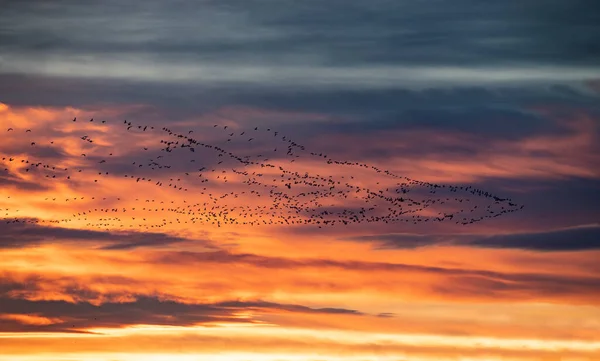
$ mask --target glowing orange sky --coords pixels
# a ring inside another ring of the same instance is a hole
[[[598,251],[540,253],[516,249],[497,250],[440,243],[417,249],[378,249],[368,242],[347,239],[376,232],[380,226],[326,230],[322,234],[278,227],[231,227],[167,225],[159,233],[176,241],[104,250],[103,245],[133,236],[111,226],[107,231],[75,222],[44,226],[66,230],[64,236],[15,230],[13,245],[3,249],[0,264],[3,294],[1,318],[0,349],[13,360],[63,359],[182,360],[194,359],[239,360],[248,358],[297,360],[375,357],[389,360],[405,357],[421,360],[445,358],[504,360],[552,359],[567,355],[584,360],[600,357],[600,313],[595,305],[599,296],[598,268],[588,268],[600,255]],[[599,176],[588,164],[598,160],[586,151],[595,144],[591,136],[594,123],[584,116],[566,120],[574,133],[549,137],[539,136],[488,147],[482,159],[429,158],[408,163],[400,159],[390,158],[391,169],[430,181],[443,182],[447,174],[458,174],[461,181],[476,181],[491,174],[503,177]],[[44,162],[72,168],[81,166],[81,153],[87,151],[73,134],[88,134],[98,145],[127,144],[131,149],[118,148],[119,158],[144,145],[128,141],[117,123],[123,109],[102,109],[108,125],[72,124],[69,118],[88,119],[99,113],[74,108],[16,107],[2,104],[2,127],[15,129],[2,145],[3,156],[27,159],[41,157],[30,149],[50,142],[61,151],[41,156]],[[132,208],[144,206],[134,199],[192,200],[189,195],[136,185],[115,175],[102,176],[102,186],[91,186],[94,176],[81,177],[91,185],[85,188],[66,179],[38,179],[7,163],[20,178],[2,187],[0,206],[12,217],[61,219],[89,207]],[[420,138],[446,145],[466,140],[460,133],[431,138],[426,132],[403,135],[392,144],[398,147],[417,147]],[[503,228],[484,223],[463,234],[485,236]],[[526,157],[533,150],[550,152],[544,164]],[[582,164],[565,166],[561,159],[571,153]],[[308,168],[313,172],[327,172],[326,166],[314,164]],[[440,224],[437,232],[456,232],[451,225]],[[98,199],[82,208],[76,198]],[[142,216],[159,219],[166,216],[160,212]],[[141,240],[152,235],[136,228]],[[112,205],[100,203],[103,196],[113,200]],[[245,187],[232,179],[234,191]],[[34,137],[37,145],[23,148]],[[39,188],[26,188],[25,183],[37,184]],[[376,144],[388,146],[380,136]],[[67,233],[89,229],[91,233]]]
[[[211,1],[111,0],[88,2],[3,1],[0,16],[0,361],[600,361],[600,177],[600,23],[592,1],[440,0],[436,2],[372,0],[227,0]]]

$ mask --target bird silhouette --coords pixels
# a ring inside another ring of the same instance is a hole
[[[322,152],[311,152],[304,146],[270,128],[259,131],[259,127],[254,127],[255,137],[244,139],[245,131],[222,134],[224,138],[219,142],[216,138],[229,127],[213,125],[215,142],[208,143],[192,137],[193,131],[175,131],[166,126],[161,128],[124,120],[124,131],[135,133],[123,138],[134,144],[132,140],[145,137],[147,144],[156,140],[158,156],[153,151],[143,158],[135,158],[128,169],[122,167],[119,154],[124,154],[124,144],[97,147],[89,135],[76,136],[83,142],[86,153],[80,155],[97,164],[74,168],[64,168],[27,158],[3,157],[2,162],[23,164],[22,171],[38,173],[49,181],[65,180],[83,182],[87,179],[93,180],[93,184],[101,184],[104,177],[114,177],[111,166],[127,172],[118,176],[144,187],[159,187],[172,192],[188,192],[183,201],[147,199],[145,203],[171,204],[159,207],[124,207],[117,204],[127,201],[129,206],[138,202],[122,196],[99,200],[76,197],[69,202],[114,202],[112,207],[95,205],[87,210],[79,211],[70,218],[42,221],[62,223],[89,220],[88,226],[105,229],[113,227],[121,228],[125,226],[149,230],[180,224],[242,225],[257,226],[277,225],[317,227],[317,228],[376,223],[428,224],[432,222],[453,222],[464,226],[521,210],[525,207],[513,201],[470,186],[456,186],[418,181],[366,163],[335,159]],[[322,170],[309,172],[296,167],[295,160],[323,161]],[[148,212],[163,213],[162,222],[150,223],[144,215]],[[90,179],[83,174],[84,169],[95,170],[97,175]],[[126,212],[136,218],[125,223],[123,216]],[[372,174],[363,179],[354,175],[366,173]],[[268,149],[266,141],[278,143]],[[95,217],[109,212],[113,217]],[[246,147],[240,147],[239,140],[245,140]],[[239,153],[245,149],[250,153],[244,155]],[[235,189],[229,188],[232,183],[239,186]],[[196,162],[203,162],[201,167],[194,166]],[[156,148],[144,146],[145,151]],[[261,147],[260,153],[251,151]],[[54,198],[47,202],[60,202]],[[110,128],[115,133],[119,128]],[[186,147],[190,151],[181,153]],[[353,175],[345,176],[349,170]]]

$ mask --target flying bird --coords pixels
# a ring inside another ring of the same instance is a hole
[[[192,131],[181,132],[162,127],[167,139],[160,139],[161,150],[171,154],[181,148],[188,148],[203,159],[212,155],[220,158],[216,165],[222,165],[225,159],[231,159],[236,164],[232,169],[211,167],[202,167],[194,174],[195,170],[185,168],[185,164],[195,163],[196,159],[182,154],[176,157],[188,157],[179,171],[186,176],[186,188],[181,183],[181,178],[174,177],[168,185],[171,193],[197,190],[197,199],[186,196],[184,202],[171,200],[172,208],[139,209],[111,208],[92,209],[82,213],[89,217],[98,212],[117,214],[121,212],[165,212],[163,222],[152,224],[136,224],[147,229],[164,227],[169,224],[208,223],[220,227],[224,224],[259,226],[275,224],[314,226],[320,228],[327,226],[347,226],[353,224],[402,222],[406,224],[423,224],[446,221],[466,225],[520,210],[519,206],[510,200],[470,187],[441,185],[409,179],[369,164],[331,158],[323,153],[306,151],[303,146],[284,136],[274,140],[287,142],[287,150],[280,159],[289,161],[278,165],[270,164],[264,155],[245,155],[238,153],[240,149],[225,149],[218,145],[205,143],[191,137]],[[123,176],[139,183],[164,188],[160,178],[173,173],[171,159],[162,155],[148,160],[134,158],[132,172],[145,170],[148,174],[138,176],[128,175]],[[329,172],[326,167],[307,172],[294,168],[295,161],[306,157],[316,157],[330,167],[339,166],[369,170],[379,177],[389,177],[388,184],[384,185],[378,177],[371,187],[361,184],[354,176],[346,177],[333,170]],[[47,173],[45,178],[60,179],[55,176],[61,171],[66,179],[71,179],[72,172],[82,173],[82,169],[74,170],[22,159],[20,163],[29,163],[26,172],[35,167],[43,171],[58,172],[51,176]],[[333,212],[327,205],[336,198],[344,204],[346,198],[363,201],[363,208],[339,208]],[[234,173],[245,190],[229,191],[224,188],[209,188],[210,183],[216,185],[229,182]],[[115,217],[88,224],[103,229],[122,222]],[[449,212],[431,212],[436,206],[453,203],[457,208]],[[134,127],[145,130],[149,127],[125,121],[128,130]],[[253,197],[268,201],[266,207],[243,197]],[[109,176],[107,171],[99,173],[93,183],[100,183],[102,177]],[[230,203],[230,199],[243,198],[244,202]],[[95,155],[111,149],[91,150]],[[481,203],[474,203],[479,199],[488,202],[487,207]],[[177,217],[170,220],[166,216],[169,212]],[[227,140],[231,141],[237,137],[233,132]],[[81,138],[92,143],[87,135]],[[104,159],[97,163],[109,163]],[[68,219],[55,222],[71,222]],[[421,213],[430,212],[433,216]],[[261,170],[271,169],[268,173]],[[82,217],[80,213],[73,217]],[[277,152],[278,146],[272,149]]]

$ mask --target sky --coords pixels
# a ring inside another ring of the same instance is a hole
[[[431,361],[436,360],[477,361],[600,360],[600,38],[600,8],[596,0],[412,1],[309,0],[45,1],[0,1],[0,361],[196,361]]]

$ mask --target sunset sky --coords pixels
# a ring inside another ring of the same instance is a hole
[[[0,4],[0,361],[538,361],[600,361],[600,5],[597,0],[430,0],[222,0],[132,1],[10,0]]]

